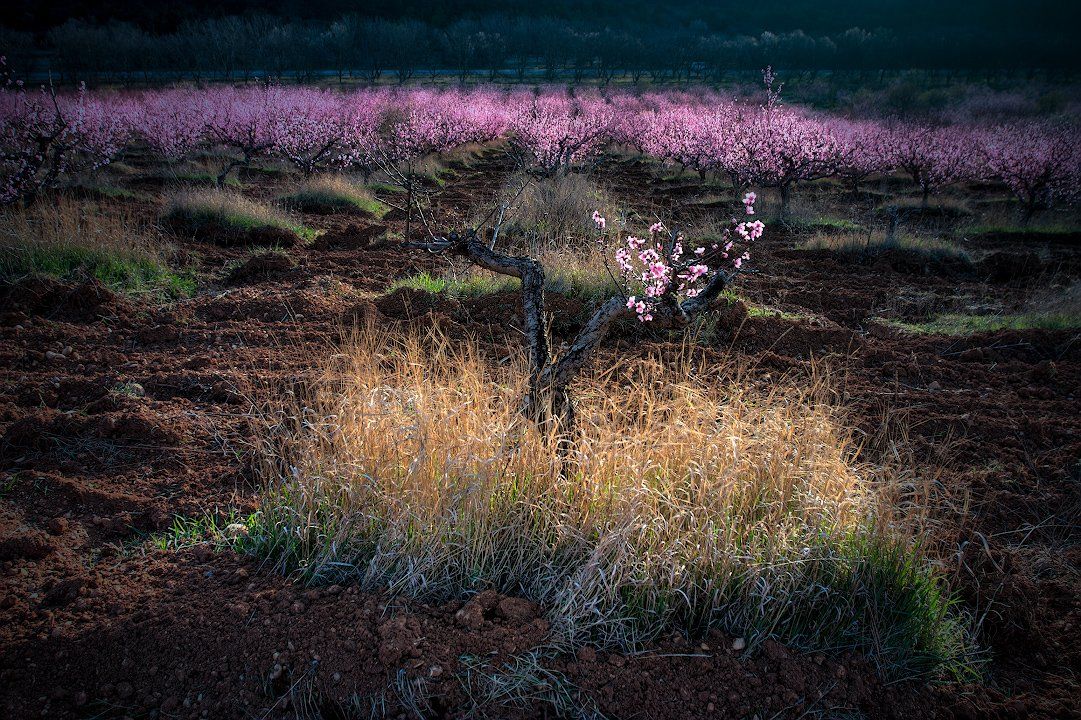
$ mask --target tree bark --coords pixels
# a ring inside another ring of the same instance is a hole
[[[787,220],[789,212],[791,188],[788,183],[784,183],[779,187],[780,195],[780,201],[779,220]]]

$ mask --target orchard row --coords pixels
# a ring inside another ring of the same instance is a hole
[[[349,92],[308,87],[259,86],[161,90],[138,93],[77,93],[61,95],[9,85],[0,98],[0,202],[31,202],[42,190],[61,184],[67,177],[106,165],[132,143],[142,143],[166,159],[178,159],[200,150],[217,149],[229,156],[224,172],[260,158],[282,158],[306,173],[335,169],[371,170],[463,146],[506,139],[532,171],[543,174],[561,173],[612,146],[622,146],[701,174],[725,177],[739,194],[749,188],[778,188],[783,201],[797,182],[837,176],[855,192],[866,178],[891,173],[906,173],[927,198],[946,186],[963,181],[1001,182],[1013,193],[1026,220],[1039,210],[1076,200],[1081,179],[1081,147],[1075,127],[1067,124],[1031,123],[992,127],[915,125],[889,121],[851,121],[780,105],[767,72],[767,100],[763,103],[741,102],[712,92],[662,92],[641,94],[555,89],[537,91],[398,89],[368,89]]]

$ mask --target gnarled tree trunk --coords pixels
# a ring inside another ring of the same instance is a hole
[[[529,346],[530,368],[529,392],[523,400],[522,411],[540,430],[554,435],[564,450],[573,444],[574,425],[574,406],[568,388],[606,337],[613,321],[634,316],[622,296],[613,296],[600,305],[581,329],[569,347],[556,359],[552,358],[545,321],[544,300],[545,271],[540,262],[527,256],[512,256],[497,252],[484,243],[474,229],[462,235],[451,233],[445,238],[433,238],[423,243],[407,243],[407,246],[466,257],[476,265],[496,273],[520,279],[526,338]],[[685,327],[697,316],[712,309],[732,278],[718,270],[697,296],[678,303],[673,300],[664,310],[664,316],[658,319],[670,327]]]

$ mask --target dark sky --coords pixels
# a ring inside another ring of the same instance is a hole
[[[802,29],[810,33],[833,33],[857,26],[869,29],[888,27],[904,34],[927,32],[985,32],[1000,36],[1015,34],[1030,41],[1033,33],[1060,39],[1077,31],[1081,14],[1078,0],[964,0],[952,2],[941,0],[757,0],[753,2],[729,0],[587,0],[579,3],[568,0],[276,0],[259,2],[255,0],[113,0],[107,3],[84,0],[8,0],[2,3],[4,25],[39,31],[73,18],[104,22],[114,20],[133,22],[148,30],[171,31],[183,20],[209,16],[261,12],[297,19],[329,19],[349,12],[389,18],[416,17],[441,26],[459,18],[499,12],[511,15],[546,15],[613,27],[643,25],[685,27],[692,23],[702,23],[710,31],[728,34]]]

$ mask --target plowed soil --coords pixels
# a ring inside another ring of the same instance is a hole
[[[541,607],[488,593],[435,608],[366,594],[349,587],[304,588],[248,557],[203,546],[158,551],[146,537],[168,531],[175,517],[253,510],[258,494],[249,467],[252,413],[285,383],[304,376],[358,318],[390,325],[406,319],[518,343],[514,297],[482,305],[406,293],[382,297],[391,281],[444,261],[391,243],[372,243],[374,222],[326,215],[308,221],[329,232],[313,245],[289,248],[290,262],[273,261],[227,272],[226,265],[245,257],[243,249],[178,239],[200,258],[203,283],[197,296],[165,307],[116,294],[98,284],[31,279],[0,292],[0,715],[11,718],[461,717],[476,709],[462,679],[470,662],[495,667],[545,645],[548,629]],[[937,478],[936,522],[951,548],[942,559],[988,653],[984,679],[970,684],[885,683],[868,659],[846,655],[803,655],[770,641],[753,654],[732,650],[733,637],[668,638],[639,656],[612,655],[585,650],[545,661],[608,717],[669,719],[706,717],[1081,718],[1081,491],[1081,339],[1076,332],[1002,332],[962,338],[905,334],[870,319],[883,313],[915,317],[957,306],[958,298],[1022,299],[1047,273],[1078,273],[1081,249],[1073,238],[1040,250],[1041,270],[1034,274],[1016,256],[1024,240],[985,238],[970,249],[995,261],[959,268],[894,253],[868,260],[796,249],[797,237],[771,226],[741,293],[778,311],[727,320],[714,344],[768,374],[828,362],[855,427],[870,438],[899,437],[905,453]],[[618,197],[679,217],[692,190],[654,187],[638,164],[610,162],[601,177]],[[489,195],[502,169],[495,158],[462,173],[437,214],[449,226]],[[664,339],[616,336],[611,347],[656,349]],[[553,717],[554,709],[538,698],[516,716]],[[385,222],[401,233],[404,221]]]

